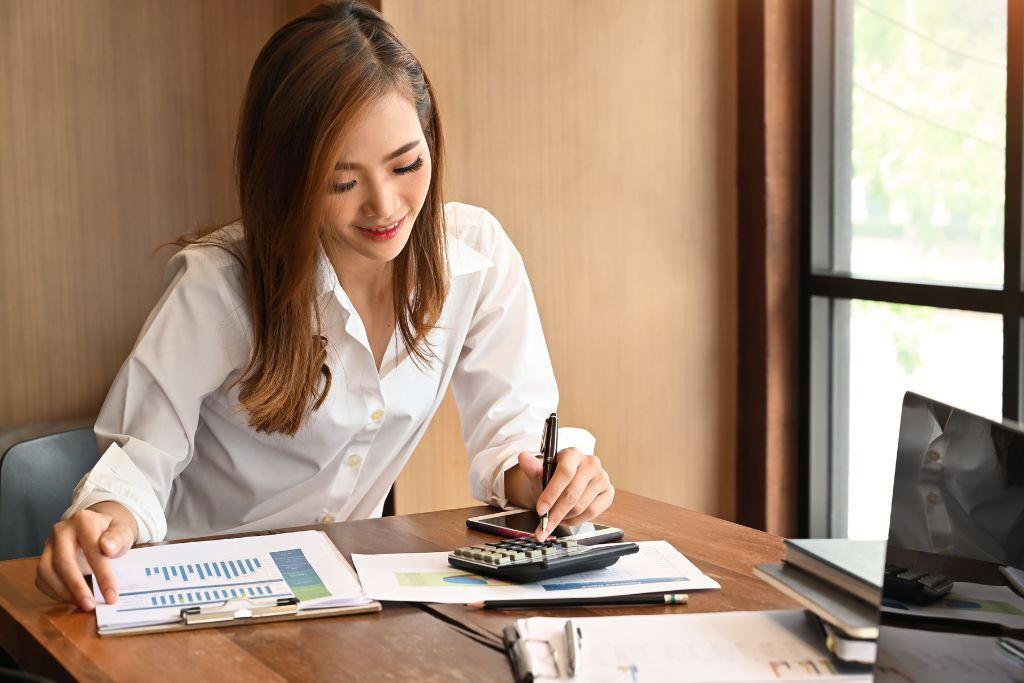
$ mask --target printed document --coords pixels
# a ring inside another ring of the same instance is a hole
[[[680,592],[721,588],[718,583],[703,573],[665,540],[638,542],[640,549],[636,554],[623,556],[611,567],[563,576],[534,583],[518,584],[466,572],[449,566],[446,552],[368,555],[353,554],[352,558],[367,596],[377,600],[446,603],[463,603],[495,599],[560,599],[574,597],[603,597],[655,592]]]
[[[519,652],[527,660],[519,662],[521,669],[532,672],[535,682],[567,680],[591,683],[647,681],[699,682],[834,681],[868,683],[872,680],[869,668],[861,667],[839,671],[824,647],[823,638],[811,615],[802,610],[763,611],[573,618],[570,625],[578,631],[579,649],[576,655],[576,675],[569,679],[564,618],[535,617],[517,620],[516,631],[527,647]]]
[[[236,600],[247,601],[253,605],[274,604],[281,598],[299,598],[299,610],[356,605],[369,603],[352,569],[325,534],[316,530],[280,534],[164,545],[133,549],[122,557],[111,560],[119,595],[116,604],[107,604],[94,580],[97,622],[101,633],[120,629],[181,622],[181,608],[194,607],[210,608]]]

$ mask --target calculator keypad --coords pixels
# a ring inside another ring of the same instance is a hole
[[[579,572],[603,568],[615,563],[620,556],[637,552],[639,547],[634,543],[611,544],[596,546],[585,546],[572,539],[550,539],[541,543],[532,538],[516,538],[495,541],[459,548],[448,554],[448,561],[451,566],[468,571],[514,581],[536,581]]]
[[[467,560],[472,560],[494,566],[514,564],[528,564],[544,558],[550,559],[569,556],[587,552],[587,547],[579,545],[574,539],[552,539],[542,542],[526,538],[519,538],[492,542],[456,549],[449,554]]]

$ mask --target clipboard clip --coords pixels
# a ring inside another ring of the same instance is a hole
[[[243,598],[236,598],[214,605],[182,608],[180,612],[182,622],[187,625],[224,621],[232,621],[298,613],[299,600],[296,596],[288,598],[280,598],[272,602],[256,602]]]

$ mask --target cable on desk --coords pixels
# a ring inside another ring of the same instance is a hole
[[[498,637],[486,632],[481,632],[462,623],[450,616],[425,603],[411,603],[422,610],[460,631],[469,638],[485,646],[498,652],[505,653],[505,649],[504,645]]]

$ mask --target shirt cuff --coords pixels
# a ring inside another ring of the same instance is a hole
[[[65,519],[79,511],[101,502],[112,501],[122,505],[132,513],[138,529],[137,543],[161,542],[166,535],[166,520],[163,509],[152,490],[146,478],[124,450],[116,443],[111,445],[89,473],[80,481],[73,494],[72,504],[61,517]]]
[[[491,460],[492,464],[490,468],[480,467],[490,475],[480,478],[474,477],[474,493],[477,498],[493,506],[507,510],[508,504],[504,484],[504,473],[518,464],[518,454],[523,451],[532,452],[537,441],[531,440],[528,444],[522,441],[506,445],[494,450],[494,454],[489,457],[486,452],[476,457]],[[558,431],[558,450],[574,447],[586,455],[594,455],[596,447],[596,438],[586,429],[570,427],[560,427]]]

